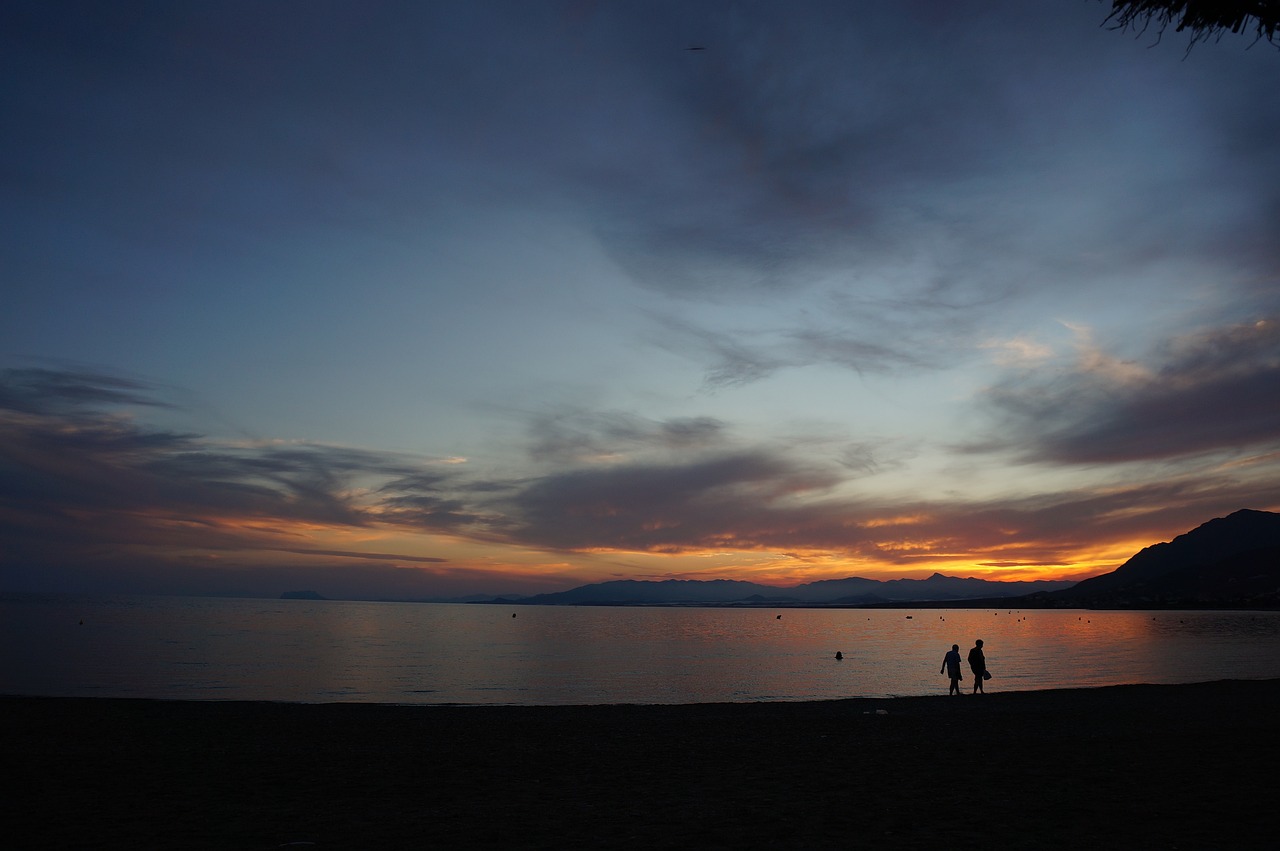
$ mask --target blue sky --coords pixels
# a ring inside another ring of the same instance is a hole
[[[846,576],[1078,577],[1112,569],[1138,549],[1240,508],[1280,509],[1280,60],[1275,47],[1232,35],[1188,49],[1185,35],[1112,31],[1101,2],[1027,3],[9,3],[1,14],[4,304],[0,317],[0,589],[269,594],[309,587],[331,596],[385,598],[554,590],[611,578],[741,578],[780,584]]]

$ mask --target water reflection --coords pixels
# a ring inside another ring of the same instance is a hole
[[[806,699],[946,693],[947,679],[938,673],[943,654],[955,643],[965,652],[981,637],[993,672],[990,691],[1280,676],[1280,612],[1107,612],[987,610],[784,610],[519,607],[172,598],[88,598],[3,595],[0,599],[0,635],[10,649],[0,670],[0,691],[10,693],[303,701],[348,700],[405,703],[665,703]]]

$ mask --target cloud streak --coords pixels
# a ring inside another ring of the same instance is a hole
[[[74,373],[7,371],[0,378],[0,508],[10,560],[41,559],[43,548],[79,544],[87,548],[108,546],[301,551],[296,526],[366,527],[374,520],[355,496],[359,478],[409,474],[415,467],[390,454],[320,446],[229,446],[194,435],[157,430],[139,423],[125,407],[156,407],[151,387],[106,376]]]
[[[1273,505],[1280,501],[1280,486],[1243,468],[1160,483],[1042,494],[1034,498],[958,501],[870,498],[857,493],[857,479],[877,465],[875,446],[861,445],[817,459],[786,448],[742,445],[721,422],[710,418],[655,421],[629,415],[573,411],[531,423],[530,457],[553,468],[549,472],[508,480],[479,477],[457,464],[442,468],[404,455],[313,445],[224,445],[207,438],[149,429],[126,409],[153,407],[145,384],[130,385],[123,395],[114,379],[69,375],[33,383],[23,374],[7,373],[0,398],[19,401],[0,409],[0,526],[6,545],[0,560],[11,586],[29,585],[32,571],[81,573],[94,565],[132,577],[130,557],[158,572],[166,562],[179,571],[226,569],[246,583],[257,565],[269,576],[290,575],[276,561],[399,563],[424,570],[449,567],[441,555],[325,546],[334,534],[387,535],[425,534],[501,548],[575,554],[770,553],[800,563],[820,559],[842,573],[959,564],[971,571],[984,565],[1080,563],[1082,543],[1096,551],[1165,526],[1248,505]],[[1274,341],[1269,325],[1205,335],[1173,345],[1166,380],[1178,376],[1199,394],[1207,381],[1221,387],[1223,372],[1258,380],[1254,362],[1266,363]],[[102,402],[61,408],[70,382],[76,399]],[[456,585],[461,569],[440,581]],[[1195,434],[1180,446],[1199,446]]]
[[[1144,362],[1136,363],[1109,357],[1089,344],[1068,367],[1024,373],[990,389],[985,401],[1001,419],[1001,433],[1010,435],[1007,444],[1020,449],[1026,458],[1061,464],[1094,464],[1176,459],[1216,452],[1235,452],[1280,444],[1280,405],[1276,401],[1276,388],[1280,386],[1280,320],[1268,318],[1180,336],[1152,351]]]

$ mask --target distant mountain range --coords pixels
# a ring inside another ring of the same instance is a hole
[[[712,605],[731,606],[828,605],[861,606],[922,601],[953,601],[977,598],[1005,598],[1069,588],[1073,583],[1066,581],[1043,581],[1000,582],[973,578],[957,578],[936,574],[924,580],[900,579],[883,581],[857,577],[813,582],[785,588],[731,580],[671,580],[657,581],[621,580],[587,585],[562,592],[543,594],[516,599],[498,598],[490,601],[539,605]]]
[[[779,606],[879,606],[904,604],[961,607],[991,604],[1027,608],[1280,608],[1280,513],[1242,509],[1226,517],[1214,519],[1171,541],[1146,547],[1113,572],[1076,583],[1061,581],[1004,582],[934,575],[926,579],[875,580],[858,577],[813,582],[785,588],[731,580],[621,580],[586,585],[562,592],[523,597],[472,598],[473,602],[545,605]]]

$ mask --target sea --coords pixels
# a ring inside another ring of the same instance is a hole
[[[1119,611],[984,609],[855,609],[536,606],[165,597],[0,594],[0,693],[9,695],[88,696],[216,701],[337,702],[476,705],[661,704],[807,700],[946,694],[949,680],[940,673],[943,655],[956,643],[964,656],[977,638],[983,640],[991,678],[987,691],[1034,690],[1136,683],[1176,683],[1280,677],[1280,611]],[[966,667],[964,688],[973,685]]]

